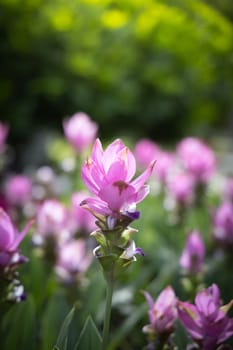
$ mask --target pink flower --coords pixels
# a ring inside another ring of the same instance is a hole
[[[80,112],[75,114],[69,119],[65,120],[63,124],[65,135],[67,139],[77,152],[82,152],[88,147],[93,144],[94,140],[95,140],[98,128],[96,123],[95,123],[91,120],[89,116],[82,112]]]
[[[156,144],[156,143],[149,139],[141,139],[135,144],[134,153],[136,160],[138,163],[140,168],[145,169],[149,166],[152,161],[157,158],[158,153],[160,153],[160,149]]]
[[[180,264],[182,268],[188,272],[195,274],[202,271],[205,254],[205,246],[203,241],[198,231],[192,231],[188,236],[185,247],[181,256],[180,260]]]
[[[0,152],[2,152],[4,150],[5,146],[6,139],[8,135],[9,129],[8,125],[4,124],[6,123],[0,122]]]
[[[73,229],[75,231],[80,231],[89,232],[89,233],[95,230],[96,228],[95,222],[95,218],[86,210],[84,208],[80,207],[80,203],[88,196],[88,192],[84,191],[80,191],[80,192],[73,193],[72,197],[71,198],[72,205],[71,212],[71,217]]]
[[[58,260],[55,269],[59,277],[63,280],[68,282],[73,280],[77,275],[86,271],[90,264],[92,260],[92,255],[87,254],[86,248],[85,241],[81,239],[77,240],[72,240],[59,247],[60,248],[58,254]]]
[[[82,178],[88,189],[97,197],[91,198],[87,198],[82,204],[90,210],[95,213],[101,214],[105,216],[114,215],[118,216],[120,213],[128,216],[132,218],[137,218],[139,214],[136,210],[136,204],[144,199],[149,191],[149,187],[144,184],[149,177],[153,169],[154,162],[138,177],[135,180],[131,181],[136,171],[136,164],[135,159],[132,153],[123,143],[120,139],[116,140],[107,147],[105,151],[103,151],[101,143],[99,139],[97,139],[93,148],[92,156],[86,160],[81,172]]]
[[[226,305],[222,306],[219,290],[216,284],[213,284],[210,288],[204,289],[196,295],[195,301],[195,305],[185,302],[178,301],[178,310],[179,318],[182,323],[194,341],[198,343],[203,350],[212,350],[216,349],[217,345],[221,344],[233,334],[233,320],[227,317],[226,313],[232,305],[233,301]]]
[[[155,176],[164,184],[168,178],[169,174],[174,166],[175,164],[175,155],[169,152],[164,151],[160,151],[162,152],[158,153],[156,167]]]
[[[224,244],[228,245],[232,245],[233,243],[233,203],[229,201],[226,201],[221,204],[217,209],[214,216],[213,220],[214,230],[214,236],[216,240]]]
[[[175,173],[177,174],[172,174],[168,180],[167,181],[167,187],[168,191],[173,198],[179,203],[184,204],[189,204],[192,202],[194,191],[194,184],[193,177],[188,174],[184,173]]]
[[[8,215],[0,207],[0,268],[3,268],[11,264],[16,264],[20,262],[21,256],[17,253],[19,245],[25,236],[33,222],[29,222],[26,226],[24,230],[20,233],[17,231]]]
[[[32,185],[31,181],[28,177],[21,175],[17,175],[12,177],[6,182],[5,189],[5,194],[8,201],[11,205],[24,205],[30,199],[32,190]]]
[[[196,181],[206,183],[210,179],[214,172],[216,167],[216,160],[215,155],[212,149],[205,144],[200,140],[196,138],[192,137],[187,137],[180,142],[177,147],[177,153],[181,160],[184,166],[194,177]]]
[[[148,315],[149,315],[150,325],[143,328],[145,332],[149,331],[149,332],[153,331],[155,334],[160,335],[164,333],[172,333],[174,329],[174,324],[177,318],[177,307],[176,309],[177,300],[174,292],[171,286],[168,286],[160,293],[155,303],[149,293],[144,292],[147,302],[149,306],[149,310]]]
[[[61,233],[63,231],[67,229],[68,225],[68,214],[66,209],[64,205],[58,201],[54,199],[49,199],[44,201],[38,210],[37,217],[37,221],[38,233],[42,235],[48,235]]]

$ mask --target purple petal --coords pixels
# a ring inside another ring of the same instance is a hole
[[[127,211],[126,210],[126,214],[130,219],[135,220],[139,219],[140,215],[140,212],[138,211],[133,212]]]
[[[140,247],[136,247],[135,252],[135,254],[138,254],[142,256],[146,256],[145,255],[143,251]]]
[[[193,339],[194,339],[198,340],[203,339],[203,332],[202,327],[200,323],[200,319],[197,310],[195,306],[189,303],[179,301],[178,304],[178,312],[179,318],[182,323]]]

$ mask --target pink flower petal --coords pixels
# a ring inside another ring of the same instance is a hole
[[[18,234],[19,233],[16,233],[16,237],[12,245],[10,246],[9,251],[13,251],[17,249],[18,246],[21,242],[27,233],[30,228],[34,223],[34,220],[32,220],[28,222],[22,232]]]
[[[108,203],[109,207],[110,208],[114,211],[118,211],[126,204],[128,204],[129,199],[131,199],[134,194],[136,198],[136,196],[135,189],[130,185],[122,181],[118,181],[103,188],[99,193],[99,197],[104,201]]]
[[[132,181],[131,185],[135,188],[136,191],[140,191],[139,190],[144,184],[150,176],[152,172],[156,161],[152,161],[149,167],[139,176],[133,181]]]
[[[94,198],[90,197],[92,198],[87,198],[80,204],[83,208],[88,210],[91,212],[97,213],[103,215],[110,215],[112,211],[109,209],[108,204],[97,197]]]

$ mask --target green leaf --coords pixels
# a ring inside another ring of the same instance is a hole
[[[75,305],[68,314],[65,319],[60,330],[58,337],[56,342],[55,349],[57,348],[60,350],[66,350],[67,348],[67,344],[69,327],[73,318],[75,310]]]
[[[29,296],[27,300],[18,304],[13,305],[11,309],[4,319],[2,332],[3,338],[1,341],[1,349],[32,349],[36,349],[36,329],[37,331],[36,322],[36,312],[35,303],[33,297]]]
[[[102,346],[102,340],[100,335],[91,317],[89,315],[88,317],[81,332],[80,336],[77,343],[75,347],[75,350],[101,350]]]

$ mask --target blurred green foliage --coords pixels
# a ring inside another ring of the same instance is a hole
[[[12,135],[17,134],[23,137],[27,136],[41,125],[61,128],[61,121],[65,116],[81,110],[87,113],[100,124],[100,130],[106,137],[126,130],[141,136],[145,135],[158,138],[179,137],[188,132],[206,134],[210,125],[224,125],[232,107],[233,83],[233,26],[225,11],[231,4],[226,1],[215,8],[201,0],[148,0],[144,1],[134,0],[121,1],[113,0],[55,0],[51,1],[39,0],[0,0],[0,57],[1,66],[0,91],[1,119],[7,120],[12,126]]]

